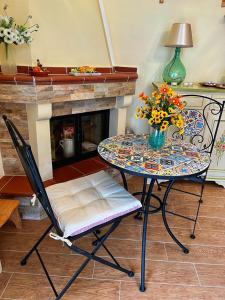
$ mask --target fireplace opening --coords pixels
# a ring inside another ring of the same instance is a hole
[[[97,154],[97,149],[98,145],[101,141],[109,136],[109,110],[100,110],[102,111],[97,111],[63,116],[59,116],[51,118],[50,123],[51,144],[52,160],[53,168],[57,168],[57,167],[70,164],[70,163],[94,156]]]

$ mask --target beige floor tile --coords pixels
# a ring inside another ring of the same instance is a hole
[[[119,225],[116,229],[110,236],[110,238],[128,239],[135,240],[141,240],[141,229],[138,222],[136,220],[136,224],[131,225],[123,224],[123,223]]]
[[[187,286],[171,285],[148,283],[146,285],[146,290],[143,294],[139,290],[139,286],[135,283],[128,283],[122,282],[120,294],[120,299],[123,300],[143,299],[154,300],[224,300],[225,289],[217,288],[205,288],[193,286],[191,287]]]
[[[141,241],[124,240],[113,239],[106,241],[106,245],[115,257],[130,258],[139,258],[141,254],[141,246],[142,248]],[[148,242],[147,245],[147,252],[146,257],[150,259],[156,259],[167,260],[167,257],[164,244],[159,242]],[[98,255],[103,256],[108,256],[107,252],[102,248],[98,251]]]
[[[107,240],[105,244],[112,254],[116,257],[130,258],[134,258],[138,257],[139,253],[140,245],[141,245],[141,241],[123,240],[113,239]],[[105,249],[101,248],[98,252],[97,254],[100,256],[108,256],[107,251],[106,253]]]
[[[82,263],[85,259],[83,257],[76,255],[54,254],[50,254],[42,253],[42,257],[46,265],[48,272],[53,275],[68,276],[72,275]],[[26,266],[20,266],[20,261],[26,253],[25,252],[5,251],[0,251],[0,258],[2,262],[3,267],[6,272],[18,272],[25,273],[42,274],[43,272],[39,261],[35,253],[31,256]],[[90,262],[87,267],[83,270],[82,275],[88,278],[92,276],[93,268],[93,262]]]
[[[18,233],[11,233],[1,232],[0,235],[0,250],[6,250],[25,251],[29,251],[33,246],[38,239],[39,239],[40,235],[35,234],[35,235],[30,234]],[[62,242],[53,240],[48,236],[46,236],[44,240],[42,242],[39,247],[39,250],[42,251],[53,253],[65,253],[69,254],[71,252],[66,246],[64,247]]]
[[[22,223],[22,227],[21,229],[17,229],[14,224],[10,223],[12,222],[7,222],[4,226],[0,228],[0,233],[1,231],[8,232],[13,232],[20,233],[18,232],[34,234],[36,233],[42,235],[44,232],[48,227],[50,225],[50,221],[46,218],[46,219],[39,221],[27,220],[23,220]]]
[[[148,241],[147,244],[146,257],[147,259],[160,260],[167,260],[167,254],[166,252],[164,243],[160,242],[152,242]],[[141,256],[141,250],[142,248],[140,244],[138,255],[137,258],[140,258]]]
[[[200,264],[196,264],[196,268],[199,278],[201,285],[208,286],[223,286],[225,289],[225,266],[223,265],[218,265]]]
[[[206,229],[206,230],[210,229],[215,230],[221,230],[225,232],[225,217],[224,219],[220,218],[213,218],[201,217],[201,215],[198,219],[199,227],[202,229]]]
[[[190,229],[176,228],[172,228],[172,231],[178,239],[181,242],[187,245],[210,245],[215,246],[215,245],[223,247],[225,244],[225,235],[224,231],[206,230],[196,230],[195,233],[196,238],[191,240],[190,235],[193,231]],[[161,227],[149,227],[147,238],[151,241],[159,241],[173,243],[172,239],[167,232],[165,228]]]
[[[188,228],[193,228],[193,222],[190,221],[179,217],[167,214],[167,221],[170,227],[173,228],[175,228],[174,227],[187,229]],[[160,226],[164,227],[161,214],[160,213],[158,214],[150,215],[148,223],[149,226]],[[197,228],[199,228],[199,226],[197,223]]]
[[[221,207],[219,207],[207,206],[202,204],[200,207],[199,216],[202,217],[214,217],[221,218],[225,219],[225,208]],[[174,208],[174,212],[187,216],[196,216],[197,210],[197,202],[195,206],[191,205],[186,205],[182,203],[179,206],[175,206]]]
[[[8,298],[14,299],[29,300],[31,299],[40,300],[44,299],[45,300],[55,299],[53,292],[49,286],[48,282],[45,278],[45,276],[38,275],[24,274],[14,274],[10,281],[8,286],[4,293],[3,297]],[[78,278],[72,285],[63,298],[64,299],[110,299],[114,300],[118,299],[119,293],[119,282],[106,280],[94,280],[80,279]],[[69,278],[53,276],[53,282],[58,292],[62,289]]]
[[[47,287],[41,288],[39,287],[34,285],[34,286],[28,288],[25,286],[21,286],[10,284],[6,289],[3,295],[3,297],[7,299],[26,300],[50,300],[50,299],[54,300],[55,298],[52,290],[50,289],[52,288],[45,288]]]
[[[25,273],[13,273],[11,279],[10,277],[10,281],[9,285],[25,286],[28,288],[33,287],[35,282],[36,287],[37,286],[46,287],[46,288],[50,287],[49,283],[46,276],[44,274],[42,275],[31,274]],[[56,276],[52,275],[51,278],[56,289],[59,290],[63,288],[70,278],[69,276]]]
[[[225,192],[221,192],[219,193],[207,194],[206,196],[204,193],[203,198],[203,204],[204,206],[217,207],[223,207],[224,209],[225,205],[225,195],[223,193]]]
[[[198,285],[198,281],[195,270],[193,265],[188,263],[182,263],[161,261],[157,261],[147,260],[146,263],[146,281],[153,282],[168,283],[187,284]],[[120,259],[119,261],[123,267],[124,267],[135,272],[135,277],[131,278],[124,274],[116,270],[111,270],[105,267],[106,266],[96,265],[94,272],[94,278],[107,278],[119,280],[131,281],[135,281],[138,283],[140,279],[140,266],[141,264],[139,259],[134,260],[130,259]]]
[[[190,251],[189,254],[184,254],[183,252],[177,245],[173,244],[166,244],[166,249],[168,257],[168,260],[181,261],[185,262],[200,263],[225,264],[225,247],[201,246],[195,245],[186,245]]]
[[[0,272],[0,298],[1,296],[1,295],[3,292],[6,286],[9,281],[9,280],[12,275],[11,273],[2,272],[1,274]]]
[[[119,295],[120,283],[117,281],[112,281],[104,279],[105,280],[92,280],[78,279],[72,286],[65,295],[63,299],[68,300],[89,300],[93,299],[104,300],[119,300]]]

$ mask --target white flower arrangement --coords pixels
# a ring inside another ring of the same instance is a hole
[[[3,9],[4,9],[4,16],[0,16],[0,43],[4,43],[6,46],[10,44],[20,45],[23,44],[29,44],[31,43],[33,39],[32,37],[32,33],[37,31],[39,27],[38,23],[29,27],[28,26],[28,21],[33,17],[30,15],[28,16],[24,24],[23,25],[19,25],[15,23],[15,21],[13,17],[7,15],[7,10],[8,6],[6,4]]]

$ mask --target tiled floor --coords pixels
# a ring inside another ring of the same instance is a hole
[[[46,186],[56,183],[62,182],[80,177],[92,173],[105,169],[108,166],[97,156],[92,158],[81,161],[68,166],[62,167],[54,170],[53,173],[54,178],[45,182]],[[24,176],[3,176],[0,180],[0,195],[13,196],[13,195],[18,196],[31,196],[33,193],[29,185],[27,178]]]
[[[151,215],[149,220],[147,264],[146,269],[146,293],[139,293],[140,258],[142,223],[131,216],[127,218],[106,243],[122,265],[132,269],[135,273],[135,277],[131,278],[97,263],[91,262],[82,273],[78,280],[70,289],[63,299],[92,300],[110,299],[125,300],[131,299],[168,300],[210,300],[225,299],[225,189],[210,183],[205,186],[204,201],[200,214],[195,240],[189,239],[192,223],[174,216],[169,217],[169,223],[180,240],[191,249],[189,254],[184,254],[171,240],[163,226],[160,214]],[[19,263],[21,258],[47,226],[48,220],[42,221],[24,221],[22,230],[17,230],[9,223],[0,229],[0,257],[2,261],[4,271],[0,276],[0,299],[46,300],[54,299],[53,295],[35,254],[31,257],[27,266],[21,267]],[[68,278],[83,260],[80,256],[73,254],[59,242],[47,238],[40,247],[41,252],[58,290],[62,287]],[[178,212],[185,213],[190,216],[196,211],[196,198],[173,191],[170,196],[169,206]],[[142,183],[140,178],[133,177],[129,181],[129,188],[131,192],[139,190]],[[92,236],[88,236],[78,243],[86,249],[91,249]],[[55,177],[56,182],[68,179],[67,175],[56,172]],[[85,173],[88,169],[88,165],[83,167],[79,165],[77,168],[72,167],[76,172]],[[197,191],[198,186],[187,183],[182,187]],[[99,255],[106,256],[105,250],[100,250]]]

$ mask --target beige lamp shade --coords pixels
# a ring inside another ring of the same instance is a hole
[[[165,44],[166,47],[178,47],[182,48],[193,47],[192,33],[191,29],[191,25],[187,23],[174,23],[171,28],[170,32],[169,32],[167,40]]]

